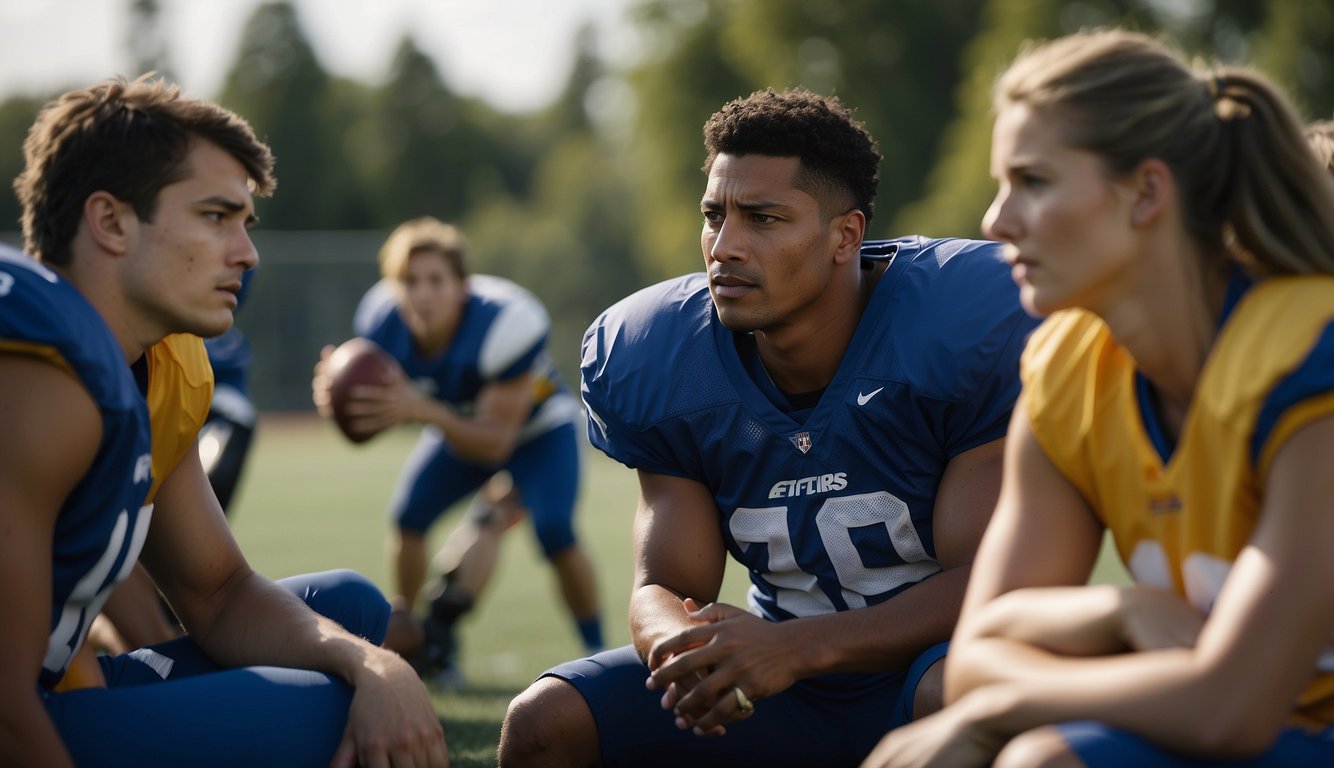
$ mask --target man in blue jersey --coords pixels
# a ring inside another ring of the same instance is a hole
[[[16,182],[28,255],[0,255],[0,603],[0,764],[53,766],[448,765],[441,729],[425,690],[402,659],[372,643],[383,633],[389,606],[369,582],[342,571],[298,585],[277,585],[253,572],[237,548],[199,461],[195,438],[209,403],[212,381],[200,336],[215,336],[230,327],[243,274],[258,262],[247,228],[255,221],[253,195],[273,190],[272,156],[241,118],[159,80],[143,78],[68,92],[42,109],[25,142],[25,170]],[[188,637],[105,659],[70,691],[69,666],[106,597],[140,559],[181,620]]]
[[[390,503],[397,534],[393,571],[398,591],[387,645],[413,659],[425,676],[444,683],[456,682],[452,625],[471,607],[493,571],[500,534],[522,516],[529,518],[581,639],[590,652],[601,650],[602,638],[593,566],[574,535],[573,520],[579,484],[578,402],[564,385],[546,350],[550,323],[545,307],[530,292],[503,278],[468,273],[465,240],[457,228],[428,216],[404,222],[391,233],[378,254],[381,278],[364,296],[353,319],[356,335],[375,341],[399,362],[404,375],[382,386],[366,385],[356,391],[354,431],[370,435],[395,424],[412,423],[426,426]],[[471,511],[436,558],[441,576],[431,590],[424,622],[412,613],[427,572],[426,532],[447,509],[474,492]],[[318,365],[312,395],[321,412],[328,415],[328,382]]]
[[[863,245],[878,183],[879,151],[873,138],[838,100],[796,90],[759,92],[725,105],[705,126],[707,186],[701,201],[704,271],[646,288],[604,311],[584,336],[582,371],[590,438],[603,452],[637,470],[636,577],[630,612],[633,645],[555,667],[510,703],[499,751],[501,765],[857,765],[885,731],[940,706],[940,661],[957,616],[972,556],[994,504],[1000,478],[1001,444],[1018,387],[1017,358],[1031,326],[994,243],[915,237]],[[750,572],[749,610],[717,601],[728,554]]]

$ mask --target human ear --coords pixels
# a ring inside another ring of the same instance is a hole
[[[866,220],[865,214],[859,209],[854,209],[835,217],[830,224],[831,236],[836,239],[835,259],[839,264],[856,259],[860,259],[860,248],[865,234]]]
[[[1137,226],[1145,226],[1156,221],[1174,198],[1175,192],[1174,176],[1166,163],[1156,158],[1149,158],[1141,163],[1132,174],[1131,180],[1134,197],[1131,222]]]
[[[132,240],[136,234],[138,220],[131,206],[105,191],[96,191],[85,200],[83,211],[84,223],[93,241],[103,250],[118,254],[128,251]]]

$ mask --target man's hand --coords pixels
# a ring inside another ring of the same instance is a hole
[[[658,642],[652,647],[647,662],[652,674],[646,683],[649,688],[664,690],[663,707],[677,713],[677,727],[693,729],[697,735],[722,735],[726,724],[749,717],[754,711],[743,709],[739,688],[747,701],[754,702],[788,689],[798,677],[794,662],[796,655],[779,626],[732,605],[713,603],[702,608],[687,597],[685,606],[695,626]]]
[[[410,767],[448,768],[449,762],[443,731],[426,690],[412,668],[395,653],[377,648],[368,656],[359,676],[352,681],[354,693],[343,738],[331,764],[332,768],[352,768],[357,765],[371,768]]]
[[[366,384],[350,387],[346,409],[350,426],[355,433],[374,434],[397,425],[421,421],[421,405],[427,397],[416,389],[401,370],[395,369],[390,372],[382,385]]]
[[[312,376],[312,400],[319,414],[324,418],[333,419],[330,390],[330,378],[326,371],[327,361],[335,349],[334,345],[325,345],[321,351],[320,358],[314,366]]]

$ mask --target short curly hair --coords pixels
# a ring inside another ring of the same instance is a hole
[[[869,223],[872,217],[879,181],[879,166],[882,156],[876,140],[837,97],[819,95],[797,87],[779,92],[765,89],[727,103],[709,118],[703,129],[707,156],[703,169],[708,174],[718,154],[738,155],[757,154],[776,157],[798,157],[801,169],[794,183],[820,201],[822,210],[829,216],[847,209],[833,210],[834,203],[860,209]]]

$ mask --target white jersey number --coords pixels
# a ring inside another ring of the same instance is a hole
[[[867,598],[918,581],[941,570],[939,564],[928,555],[913,523],[907,504],[892,494],[883,491],[875,493],[832,497],[825,500],[816,516],[816,523],[825,552],[838,578],[842,598],[849,608],[866,608]],[[754,543],[768,546],[768,569],[763,578],[776,587],[776,601],[780,608],[796,616],[808,616],[832,612],[836,607],[819,587],[816,576],[801,569],[796,561],[786,506],[761,508],[738,508],[730,518],[729,525],[732,536],[745,551]],[[902,563],[886,566],[867,566],[850,531],[882,524]]]

